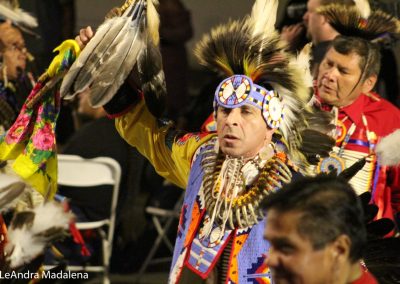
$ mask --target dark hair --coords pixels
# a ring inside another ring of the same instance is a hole
[[[352,6],[356,5],[354,3],[354,0],[320,0],[320,5],[338,4]]]
[[[346,55],[354,53],[360,56],[359,67],[362,72],[362,76],[361,81],[362,82],[366,79],[372,75],[378,75],[380,70],[380,66],[381,58],[379,49],[378,45],[372,43],[368,41],[358,37],[351,37],[339,35],[331,42],[330,47],[334,48],[334,50],[341,54]]]
[[[351,186],[343,179],[326,175],[320,175],[316,177],[301,178],[285,186],[280,190],[269,195],[263,203],[264,208],[268,210],[274,210],[279,213],[294,212],[300,212],[301,216],[297,225],[297,229],[300,235],[310,240],[314,249],[320,249],[332,242],[340,235],[346,235],[351,239],[350,260],[354,262],[360,259],[362,255],[362,250],[366,242],[366,229],[363,221],[364,217],[362,206],[360,201]]]

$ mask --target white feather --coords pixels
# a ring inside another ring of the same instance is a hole
[[[276,17],[278,5],[278,0],[257,0],[253,6],[251,14],[249,21],[250,25],[253,27],[253,31],[252,36],[263,35],[263,38],[270,36],[275,30]]]
[[[307,43],[303,48],[296,58],[296,63],[303,73],[304,75],[304,80],[307,87],[312,87],[313,85],[313,78],[311,74],[310,66],[311,54],[311,43]]]
[[[26,12],[19,8],[15,9],[11,8],[9,5],[2,3],[0,5],[0,15],[18,24],[21,24],[31,28],[34,28],[38,26],[37,19]]]
[[[371,9],[368,0],[353,0],[357,9],[359,10],[360,14],[363,19],[368,19],[371,13]]]
[[[395,166],[400,164],[400,152],[398,148],[399,148],[400,144],[400,129],[399,129],[381,139],[378,143],[375,149],[376,154],[379,162],[381,165],[388,166]]]
[[[37,207],[33,210],[35,214],[33,225],[31,229],[32,233],[38,234],[47,230],[54,227],[59,228],[68,229],[69,224],[72,220],[73,215],[69,212],[65,212],[63,206],[58,203],[54,202],[47,202]]]
[[[40,254],[52,239],[51,235],[46,234],[47,230],[55,228],[63,230],[67,230],[70,222],[71,222],[73,217],[72,213],[66,212],[60,204],[53,202],[48,202],[37,207],[33,210],[34,218],[32,225],[28,224],[22,226],[16,229],[10,226],[8,233],[8,241],[5,247],[5,250],[7,254],[7,260],[12,268],[18,267],[29,262]]]
[[[5,251],[7,254],[7,260],[10,264],[10,268],[15,268],[29,262],[37,256],[45,249],[46,243],[44,243],[35,237],[33,233],[25,228],[20,229],[15,230],[11,229],[8,232],[8,241],[5,247]]]

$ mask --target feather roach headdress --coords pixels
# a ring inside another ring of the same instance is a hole
[[[137,65],[141,85],[146,99],[153,95],[161,96],[165,95],[166,89],[159,48],[159,17],[155,8],[158,0],[127,0],[121,8],[115,8],[108,14],[108,18],[97,30],[95,36],[91,39],[72,66],[64,78],[61,87],[61,96],[66,99],[70,99],[90,86],[90,102],[93,107],[99,107],[109,102],[121,86],[135,65]],[[153,62],[150,69],[148,67],[149,62]]]
[[[371,41],[393,36],[400,33],[400,21],[394,16],[388,14],[381,10],[372,11],[368,2],[368,0],[354,0],[355,4],[354,6],[345,6],[341,4],[331,4],[324,6],[322,6],[316,11],[325,17],[335,30],[337,30],[341,35],[348,36],[360,37],[366,40]]]
[[[330,119],[329,114],[312,110],[307,104],[310,98],[310,77],[307,66],[309,58],[304,53],[297,59],[285,51],[285,43],[280,38],[274,27],[278,0],[256,0],[250,16],[238,21],[233,21],[215,28],[196,45],[195,53],[201,64],[214,71],[224,79],[218,87],[215,93],[214,107],[221,106],[228,108],[235,108],[247,103],[259,108],[262,112],[265,121],[269,127],[275,129],[288,149],[288,153],[292,161],[302,168],[310,161],[312,156],[319,155],[326,156],[334,143],[327,135],[322,135],[321,131],[327,133],[330,129],[329,123]]]

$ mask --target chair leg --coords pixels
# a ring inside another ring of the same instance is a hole
[[[162,228],[160,223],[157,218],[157,217],[153,216],[153,222],[155,226],[158,233],[158,235],[155,241],[153,246],[147,256],[140,269],[136,278],[136,282],[134,283],[139,283],[140,280],[147,268],[161,243],[161,241],[165,238],[166,238],[165,234],[167,233],[170,226],[171,226],[174,219],[173,217],[169,217],[165,224],[164,228]],[[167,245],[171,250],[173,253],[173,248],[170,242],[168,241]]]
[[[106,234],[101,229],[102,246],[103,266],[103,284],[110,284],[109,273],[109,267],[110,257],[111,257],[109,252],[110,250],[110,245],[112,244],[109,244],[107,239],[106,238]]]

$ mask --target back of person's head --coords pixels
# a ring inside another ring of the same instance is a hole
[[[352,0],[320,0],[320,5],[338,4],[347,5],[352,6],[350,5],[355,5],[354,1]]]
[[[331,46],[335,51],[343,55],[356,54],[360,57],[359,66],[363,74],[362,81],[367,78],[373,75],[378,75],[380,70],[381,62],[381,57],[378,45],[370,42],[364,39],[358,37],[338,36],[331,42],[330,48]]]
[[[356,194],[352,188],[345,180],[335,177],[324,175],[311,178],[302,178],[283,187],[281,190],[271,194],[267,197],[263,204],[267,211],[273,210],[278,214],[283,214],[293,212],[301,214],[297,226],[297,230],[299,234],[310,241],[314,249],[318,250],[324,247],[342,235],[347,235],[351,241],[349,256],[350,262],[355,262],[361,258],[362,254],[362,250],[366,241],[366,231],[363,219],[363,210],[360,202]]]

